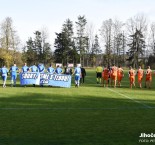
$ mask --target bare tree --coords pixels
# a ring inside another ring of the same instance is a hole
[[[147,25],[148,27],[147,21],[147,17],[143,14],[138,14],[132,18],[128,19],[128,20],[126,24],[128,32],[128,36],[129,36],[128,42],[129,50],[127,54],[128,54],[130,62],[132,62],[133,66],[137,67],[139,64],[140,59],[145,57],[145,52],[144,54],[146,47],[145,43],[147,36]]]
[[[45,42],[49,37],[49,35],[47,27],[42,27],[41,30],[42,42],[45,43]]]
[[[126,24],[129,36],[130,35],[131,35],[135,33],[136,31],[136,29],[140,31],[144,34],[147,33],[147,25],[148,27],[147,21],[147,17],[143,14],[138,14],[133,17],[128,19]]]
[[[124,24],[124,23],[118,20],[119,19],[114,19],[116,20],[113,22],[114,35],[113,40],[113,52],[114,56],[113,54],[114,60],[114,64],[115,62],[118,66],[119,63],[122,63],[121,59],[123,58],[121,57],[124,53],[124,45],[123,47],[124,43],[124,36],[122,28]]]
[[[153,22],[152,24],[151,22],[150,29],[150,33],[148,41],[148,44],[151,49],[152,50],[154,55],[155,55],[155,22]]]
[[[11,44],[13,51],[13,61],[15,62],[17,60],[17,56],[18,46],[20,44],[20,40],[18,36],[16,35],[16,31],[15,31],[10,34],[12,34],[11,38],[12,36],[12,44]]]
[[[92,51],[93,47],[92,47],[94,43],[94,38],[95,36],[94,31],[94,27],[93,23],[87,23],[86,28],[86,35],[88,38],[88,48],[87,46],[86,51],[87,55],[86,53],[87,57],[86,62],[87,62],[87,66],[90,65],[91,61],[91,53],[93,50]]]
[[[12,30],[11,26],[12,28],[12,19],[9,17],[7,17],[3,22],[1,25],[1,30],[0,28],[1,32],[1,37],[0,35],[1,41],[1,47],[7,50],[10,48],[12,40],[12,34],[11,36]]]
[[[42,49],[43,53],[42,51],[43,55],[43,62],[46,63],[48,58],[48,55],[51,55],[47,53],[51,52],[50,51],[46,49],[50,49],[50,46],[48,42],[47,44],[47,40],[49,36],[49,35],[47,27],[42,27],[41,32],[41,36],[42,42],[41,46],[42,44]]]
[[[11,17],[6,17],[2,23],[1,22],[0,31],[0,45],[4,52],[5,50],[6,52],[5,54],[7,55],[3,56],[7,59],[5,59],[5,63],[6,61],[8,66],[11,62],[11,61],[15,61],[18,60],[17,56],[17,52],[19,44],[20,44],[20,40],[17,34],[17,32],[14,28],[13,26],[13,22]],[[9,51],[10,50],[12,51]]]
[[[20,42],[19,38],[16,31],[14,30],[12,18],[10,17],[6,17],[8,18],[4,18],[6,19],[2,22],[0,32],[1,30],[0,37],[0,43],[2,48],[7,50],[8,51],[9,49],[13,49],[13,50],[17,49],[17,47]]]
[[[100,33],[105,45],[105,51],[106,59],[104,60],[106,64],[107,63],[109,65],[111,65],[112,61],[112,55],[111,57],[112,53],[112,44],[113,34],[112,36],[113,32],[113,23],[112,19],[107,20],[103,21],[100,31]]]

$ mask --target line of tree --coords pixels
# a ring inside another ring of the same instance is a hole
[[[140,65],[144,66],[150,65],[155,67],[154,63],[155,57],[155,23],[150,24],[150,30],[148,30],[148,22],[146,17],[142,14],[138,14],[132,18],[128,19],[125,24],[117,19],[113,20],[112,19],[104,20],[100,29],[99,28],[100,36],[100,40],[97,34],[96,35],[92,34],[93,28],[91,27],[88,28],[87,21],[85,16],[79,16],[77,21],[75,22],[76,28],[75,35],[73,32],[73,23],[69,18],[64,22],[61,33],[56,33],[57,37],[55,40],[55,47],[56,49],[54,55],[57,58],[61,58],[59,61],[64,64],[71,62],[73,63],[78,62],[85,66],[95,66],[100,63],[103,65],[112,65],[113,63],[117,65],[129,66],[130,65],[136,68]],[[63,57],[59,57],[61,54],[56,52],[58,51],[65,55]],[[65,33],[70,33],[67,31],[72,31],[71,35],[65,35]],[[57,34],[62,34],[60,40],[60,36]],[[69,55],[72,57],[68,60]],[[100,44],[104,45],[101,48]],[[73,51],[75,52],[70,54],[69,54]],[[58,61],[58,59],[54,60]]]
[[[33,40],[31,36],[26,43],[26,45],[27,46],[23,47],[22,58],[23,61],[28,63],[28,65],[33,65],[35,63],[41,63],[48,64],[52,62],[53,60],[53,54],[51,50],[51,46],[47,41],[46,43],[47,38],[47,34],[46,31],[43,30],[42,32],[38,31],[35,31],[34,33],[35,37]]]
[[[101,53],[101,49],[99,43],[99,38],[97,34],[94,37],[92,43],[90,37],[92,37],[88,31],[86,31],[86,27],[87,21],[85,17],[86,16],[78,16],[78,20],[75,22],[76,26],[76,33],[74,36],[73,23],[70,19],[67,19],[62,26],[62,29],[60,33],[56,33],[55,46],[55,53],[54,51],[55,62],[58,62],[64,64],[64,65],[68,63],[79,63],[83,65],[84,66],[92,66],[96,65],[96,59],[97,55]]]
[[[131,65],[136,68],[140,65],[145,66],[149,65],[155,69],[155,23],[149,24],[146,16],[142,14],[139,14],[123,22],[117,19],[108,19],[103,21],[101,26],[99,30],[95,33],[94,32],[95,30],[93,24],[89,23],[84,15],[83,16],[79,15],[77,18],[77,21],[73,22],[69,18],[65,20],[60,31],[61,32],[55,32],[55,36],[54,46],[56,50],[52,51],[51,45],[48,41],[48,34],[47,30],[41,30],[34,31],[34,37],[30,36],[26,42],[26,45],[22,49],[22,53],[20,46],[20,40],[14,27],[13,24],[12,18],[8,17],[0,24],[0,65],[5,63],[8,67],[14,62],[18,62],[21,66],[23,62],[27,62],[29,66],[35,63],[42,63],[46,64],[53,63],[62,63],[64,66],[68,63],[80,63],[84,66],[90,67],[98,65],[99,63],[103,65],[111,65],[113,64],[127,66]]]

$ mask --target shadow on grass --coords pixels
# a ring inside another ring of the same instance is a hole
[[[84,94],[82,95],[74,93],[69,94],[65,94],[61,93],[62,94],[56,94],[52,92],[54,92],[54,88],[51,89],[51,93],[46,92],[47,89],[50,90],[47,88],[43,88],[42,93],[32,92],[28,92],[20,94],[16,94],[16,96],[10,94],[9,97],[2,97],[1,95],[0,102],[0,109],[4,107],[9,108],[15,107],[16,108],[21,107],[27,109],[35,107],[39,109],[39,108],[52,109],[71,109],[92,110],[99,109],[103,110],[110,109],[125,109],[144,108],[148,109],[146,106],[152,106],[155,107],[155,103],[154,100],[145,100],[143,99],[137,100],[125,98],[117,94],[114,94],[114,96],[109,97],[109,94],[103,94],[105,95],[100,94],[100,96],[96,94],[97,95],[90,95]],[[35,88],[31,88],[34,89],[35,92]],[[138,103],[135,101],[139,101]],[[77,91],[77,90],[78,89],[74,90]],[[145,105],[142,104],[147,104]]]
[[[151,109],[144,106],[140,104],[128,99],[114,98],[108,98],[105,93],[105,97],[100,96],[96,95],[95,96],[89,95],[76,95],[74,96],[65,94],[61,94],[57,95],[53,93],[34,93],[27,92],[21,95],[20,94],[1,97],[0,100],[0,125],[1,123],[0,132],[0,144],[23,145],[91,145],[132,145],[136,145],[138,142],[139,136],[141,132],[153,132],[155,127],[154,121],[155,119],[154,112],[155,114],[155,109]],[[151,106],[155,106],[154,101],[140,100],[146,102]],[[46,91],[46,88],[43,90]]]

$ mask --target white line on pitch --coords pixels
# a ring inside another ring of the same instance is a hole
[[[138,110],[143,109],[147,109],[149,108],[145,106],[142,107],[131,107],[133,108],[129,107],[121,107],[107,108],[109,107],[105,108],[49,108],[51,107],[47,108],[42,108],[44,107],[40,108],[19,108],[21,107],[17,108],[18,107],[14,108],[0,108],[0,110],[8,110],[6,111],[11,110],[25,110],[23,111],[28,110]],[[155,107],[150,107],[149,109],[155,109]]]
[[[120,95],[133,101],[134,102],[135,102],[142,105],[146,108],[152,109],[155,108],[155,107],[152,107],[143,103],[132,98],[126,95],[120,93],[109,88],[107,88],[107,89]],[[90,80],[88,81],[94,83],[96,83],[94,81]]]
[[[143,103],[132,98],[128,96],[113,90],[114,89],[106,88],[112,92],[116,93],[128,99],[132,100],[132,101],[142,105],[147,108],[152,108],[152,107]]]

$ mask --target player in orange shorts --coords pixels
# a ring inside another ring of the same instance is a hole
[[[117,71],[117,78],[119,88],[121,85],[122,78],[124,77],[124,73],[123,70],[119,64]]]
[[[142,81],[144,72],[143,69],[142,70],[140,65],[139,68],[137,72],[138,80],[139,87],[142,88]]]
[[[109,69],[107,67],[106,65],[102,73],[102,80],[103,86],[104,86],[108,87],[109,73]],[[106,84],[103,82],[106,81]]]
[[[130,88],[132,88],[133,84],[135,87],[135,70],[131,68],[133,67],[130,66],[129,75],[130,84]]]
[[[148,66],[148,69],[146,71],[146,86],[147,88],[151,88],[152,76],[152,69],[151,71],[150,66]]]
[[[110,72],[111,76],[111,86],[115,85],[114,86],[114,89],[116,87],[117,77],[117,68],[114,64],[113,67],[111,69],[111,74]]]

